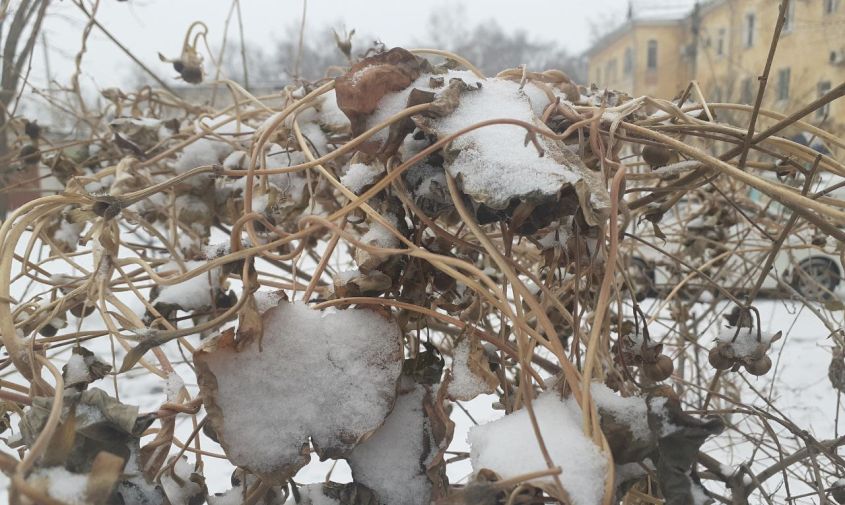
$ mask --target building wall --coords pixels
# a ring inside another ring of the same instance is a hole
[[[696,79],[710,102],[740,102],[753,104],[758,88],[757,76],[763,71],[778,13],[779,0],[713,0],[702,5],[698,12],[698,24],[694,13],[670,26],[663,22],[651,24],[647,21],[629,22],[616,36],[605,39],[587,53],[590,80],[596,84],[628,92],[636,96],[646,94],[671,100],[691,79]],[[832,88],[845,81],[845,0],[792,0],[789,26],[781,35],[769,77],[763,107],[783,113],[794,112],[820,96],[827,84]],[[618,58],[624,47],[633,47],[637,54],[636,77],[628,80],[610,80],[596,72],[612,58]],[[845,133],[845,100],[839,99],[826,110],[806,118],[834,132]],[[646,44],[649,37],[658,41],[658,69],[650,77],[644,72]],[[754,15],[753,43],[747,44],[747,17],[750,13]],[[835,8],[833,13],[825,12],[829,1]],[[781,92],[781,82],[789,88]],[[694,26],[700,27],[696,37]],[[677,49],[670,54],[671,46]]]
[[[686,84],[689,74],[688,61],[683,54],[685,28],[682,20],[663,21],[633,20],[601,41],[601,46],[588,53],[588,75],[591,81],[601,87],[606,87],[626,92],[636,96],[644,95],[671,98],[677,95]],[[649,67],[649,47],[652,43],[656,49],[656,65]],[[625,64],[626,53],[631,55],[631,65],[627,72]],[[608,71],[618,67],[618,72]]]

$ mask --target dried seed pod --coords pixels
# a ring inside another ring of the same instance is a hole
[[[351,32],[345,33],[345,37],[341,38],[337,32],[333,30],[336,45],[341,52],[345,55],[347,59],[351,61],[352,55],[351,57],[352,44],[351,40],[355,33],[354,28]]]
[[[19,154],[19,158],[25,168],[36,167],[41,159],[41,153],[39,149],[33,144],[27,144],[22,147]]]
[[[203,72],[201,60],[194,58],[181,60],[176,60],[172,62],[173,67],[180,75],[184,81],[193,84],[198,84],[202,82],[203,78]]]
[[[677,161],[679,157],[677,153],[661,146],[656,146],[648,145],[643,148],[642,155],[643,159],[652,168],[658,168]]]
[[[845,485],[842,484],[843,481],[840,479],[832,486],[831,491],[831,495],[835,501],[839,504],[845,504]]]
[[[37,121],[33,121],[25,120],[24,128],[24,132],[31,140],[35,141],[39,139],[41,134],[41,127],[37,123]]]
[[[745,364],[744,365],[747,371],[753,375],[760,376],[765,374],[771,369],[772,365],[771,359],[767,356],[763,356],[759,359]]]
[[[668,356],[660,354],[655,363],[649,363],[643,366],[643,371],[646,377],[656,382],[662,381],[670,377],[674,369],[674,365],[671,359]]]
[[[81,319],[93,313],[96,309],[95,304],[91,303],[86,304],[84,301],[73,306],[69,309],[70,313],[74,316]]]
[[[730,368],[733,363],[733,359],[727,356],[725,352],[723,352],[726,347],[721,343],[709,351],[708,362],[717,370],[725,370]]]
[[[51,337],[56,335],[59,329],[61,329],[67,326],[66,317],[66,313],[62,313],[57,315],[52,319],[45,325],[38,330],[39,334],[45,337]]]

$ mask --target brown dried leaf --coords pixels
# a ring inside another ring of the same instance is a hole
[[[703,492],[694,471],[699,449],[708,437],[718,434],[725,428],[720,418],[713,417],[703,420],[684,413],[679,400],[674,394],[660,395],[658,391],[647,398],[649,427],[657,439],[657,449],[651,457],[655,464],[658,477],[659,486],[667,505],[681,505],[696,503],[694,496]]]
[[[404,141],[405,137],[413,131],[415,127],[414,120],[410,117],[406,117],[390,125],[387,140],[381,148],[378,153],[383,159],[387,159],[395,154]],[[421,90],[414,88],[409,95],[406,104],[406,108],[427,103],[431,103],[435,98],[435,93]]]
[[[374,111],[380,99],[387,94],[405,89],[420,75],[425,62],[405,49],[396,47],[386,52],[365,58],[351,66],[349,72],[335,79],[335,85],[338,107],[344,112],[351,122],[353,136],[357,136],[364,131],[366,118]]]
[[[428,391],[424,399],[423,407],[426,413],[433,442],[432,451],[428,457],[429,461],[426,467],[426,474],[432,485],[431,500],[439,500],[448,494],[449,482],[446,473],[446,467],[445,454],[454,436],[455,423],[450,419],[450,410],[446,403],[446,395],[450,378],[448,374],[434,396]]]
[[[260,339],[263,334],[263,324],[261,314],[259,313],[254,294],[252,292],[246,295],[246,299],[239,312],[239,321],[236,336],[237,345],[239,349],[247,345],[254,340],[258,340],[259,346],[261,345]]]

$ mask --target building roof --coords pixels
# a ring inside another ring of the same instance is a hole
[[[635,28],[640,27],[663,26],[672,26],[686,21],[691,15],[698,0],[679,0],[675,3],[665,5],[660,8],[644,8],[634,9],[629,7],[629,18],[619,26],[601,37],[588,49],[583,54],[588,57],[605,48]],[[720,0],[711,0],[704,3],[709,6],[714,3],[720,3]]]

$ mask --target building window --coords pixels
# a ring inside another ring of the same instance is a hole
[[[751,78],[745,78],[742,82],[741,91],[740,102],[746,104],[750,105],[753,99],[752,92],[753,94],[752,86],[752,82]]]
[[[624,55],[623,66],[623,71],[626,76],[630,75],[633,69],[633,53],[632,48],[629,47],[625,49]]]
[[[778,75],[778,79],[777,94],[778,100],[788,100],[789,96],[789,91],[790,69],[789,67],[779,70]]]
[[[716,46],[716,55],[720,56],[724,55],[726,30],[724,28],[720,28],[718,32],[718,36]]]
[[[832,14],[836,12],[838,8],[838,0],[823,0],[824,10],[824,14]]]
[[[649,40],[647,44],[647,69],[651,70],[655,70],[657,67],[657,40]]]
[[[823,96],[831,90],[831,81],[823,81],[818,84],[818,94],[819,98]],[[829,102],[822,107],[816,110],[816,116],[820,119],[825,119],[829,114],[830,108],[830,104]]]
[[[750,48],[754,45],[755,27],[756,17],[754,13],[747,13],[745,17],[744,32],[744,44],[746,48]]]
[[[784,33],[788,33],[792,31],[794,26],[795,8],[796,1],[790,1],[787,5],[784,22],[782,30]]]

